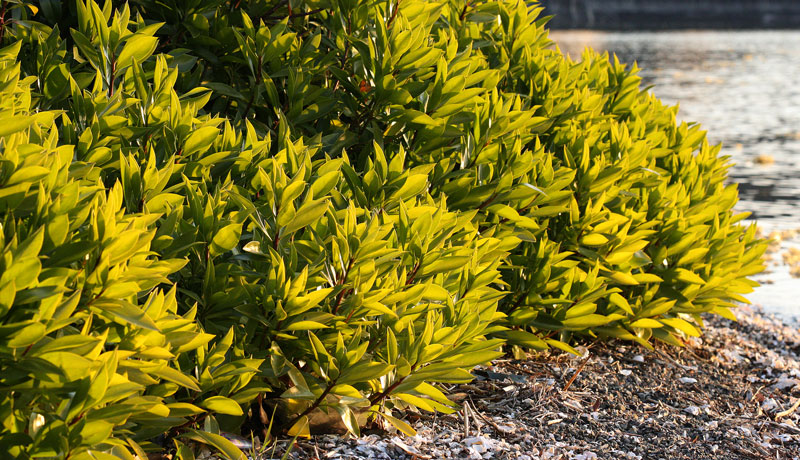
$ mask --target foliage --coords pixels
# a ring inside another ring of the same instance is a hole
[[[188,442],[206,443],[232,459],[242,455],[219,431],[281,429],[302,436],[332,413],[342,428],[357,433],[367,418],[376,418],[408,434],[414,431],[396,416],[405,409],[447,412],[455,409],[437,384],[469,382],[471,368],[497,357],[503,341],[526,347],[570,349],[574,336],[618,337],[648,345],[651,337],[678,345],[683,335],[698,335],[703,311],[731,317],[730,307],[755,285],[745,277],[760,271],[764,246],[731,210],[737,199],[736,186],[724,184],[728,162],[695,125],[675,124],[675,111],[640,89],[636,71],[589,51],[576,63],[552,49],[538,9],[517,1],[307,1],[137,0],[119,7],[82,1],[2,2],[0,69],[0,251],[1,450],[14,457],[126,458],[165,448],[192,459]]]

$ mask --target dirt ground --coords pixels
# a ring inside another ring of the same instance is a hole
[[[475,382],[450,388],[450,395],[463,406],[461,411],[451,415],[407,414],[406,419],[417,431],[415,438],[396,433],[367,434],[357,439],[327,434],[296,442],[288,457],[296,459],[515,459],[522,460],[545,459],[787,459],[800,457],[800,332],[755,308],[745,307],[737,310],[738,322],[709,316],[703,338],[690,340],[684,349],[658,345],[654,352],[629,343],[591,344],[581,349],[582,358],[559,352],[539,354],[526,360],[505,359],[477,369]]]

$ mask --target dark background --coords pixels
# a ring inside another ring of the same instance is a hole
[[[545,7],[544,15],[555,15],[549,24],[552,29],[642,30],[719,29],[791,29],[800,28],[800,0],[585,0],[540,0],[540,4]]]

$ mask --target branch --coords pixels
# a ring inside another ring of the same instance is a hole
[[[6,21],[5,17],[7,9],[7,1],[0,1],[0,5],[2,5],[2,8],[0,8],[0,41],[2,41],[5,35]]]
[[[301,413],[293,418],[287,425],[290,428],[296,424],[302,417],[306,416],[315,409],[318,408],[325,398],[336,384],[336,380],[330,381],[330,383],[316,400],[307,408]]]
[[[520,295],[511,307],[509,308],[508,313],[510,313],[517,309],[521,305],[523,300],[527,297],[528,293],[523,293],[525,294]]]
[[[460,15],[459,14],[459,19],[462,21],[464,21],[468,7],[471,6],[469,1],[464,6]]]
[[[369,398],[370,406],[375,405],[381,400],[388,396],[392,391],[402,384],[405,379],[413,373],[417,366],[415,365],[411,367],[409,374],[405,377],[401,378],[389,386],[384,391]]]
[[[477,207],[478,211],[483,209],[493,202],[497,197],[497,193],[496,192]]]
[[[245,109],[242,118],[245,121],[254,101],[256,94],[258,85],[260,85],[262,80],[261,76],[262,68],[262,56],[258,55],[258,62],[257,71],[255,77],[255,84],[252,90],[251,96]]]
[[[413,268],[411,272],[410,271],[409,276],[406,282],[406,285],[410,285],[413,281],[420,267],[421,263],[421,261],[419,261]]]
[[[293,18],[309,16],[320,12],[325,11],[325,8],[318,8],[310,11],[297,13],[298,12],[292,12],[287,16],[267,16],[260,18],[265,21],[270,20],[276,20],[288,18]]]
[[[387,30],[390,29],[396,17],[397,13],[399,9],[400,1],[402,0],[397,0],[391,16],[387,22],[386,27]]]
[[[350,257],[348,264],[342,276],[337,280],[335,285],[343,285],[349,273],[352,268],[354,261],[353,257]],[[332,314],[336,314],[343,300],[345,292],[349,290],[343,288],[340,292],[334,305],[332,308]]]

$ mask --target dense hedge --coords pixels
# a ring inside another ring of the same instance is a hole
[[[146,450],[170,450],[190,459],[189,441],[209,444],[233,459],[242,455],[219,431],[306,434],[334,414],[343,428],[357,434],[368,418],[413,433],[398,416],[407,408],[446,412],[455,408],[436,383],[469,381],[471,368],[499,356],[503,342],[529,348],[570,348],[576,336],[617,337],[650,346],[650,338],[680,345],[682,336],[699,334],[702,312],[731,316],[730,308],[756,284],[745,277],[760,271],[764,245],[733,211],[737,187],[724,184],[729,164],[696,125],[676,124],[675,111],[640,89],[636,71],[588,50],[578,63],[553,50],[537,8],[515,1],[305,1],[139,0],[118,7],[80,1],[2,2],[0,29],[0,271],[0,450],[16,458],[132,458]]]

